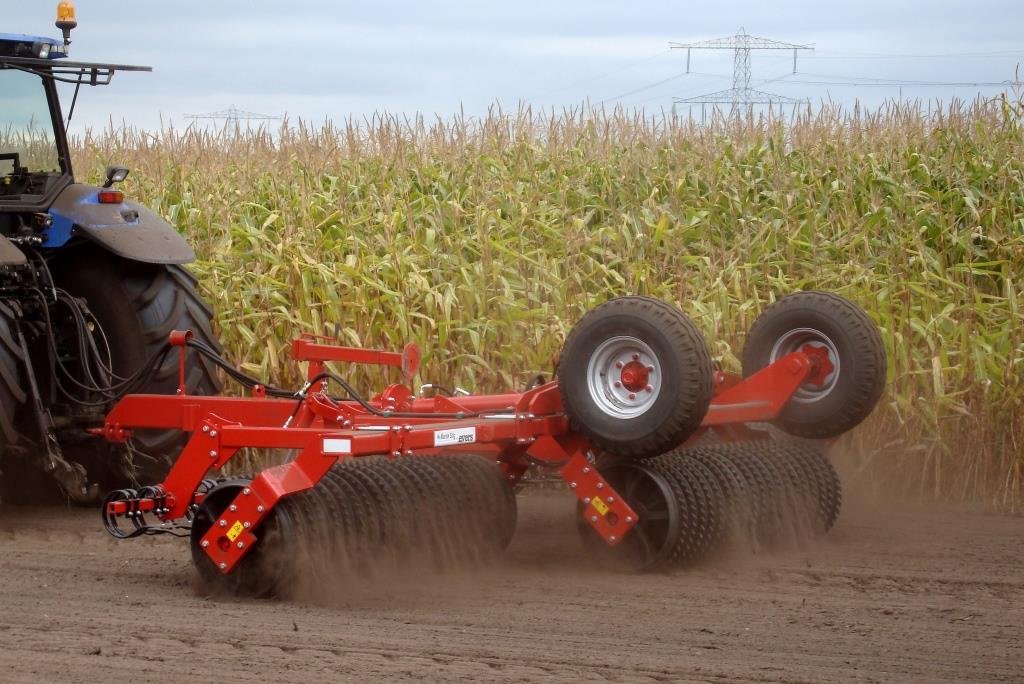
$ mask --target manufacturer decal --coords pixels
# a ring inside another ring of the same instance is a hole
[[[463,428],[439,430],[434,431],[434,447],[476,443],[476,427]]]

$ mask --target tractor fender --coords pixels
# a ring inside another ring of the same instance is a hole
[[[163,264],[181,264],[194,261],[195,253],[174,227],[154,212],[138,203],[126,200],[119,204],[100,204],[98,198],[99,188],[74,182],[60,193],[49,210],[53,224],[43,232],[43,248],[59,248],[77,236],[85,237],[118,256],[139,262]]]

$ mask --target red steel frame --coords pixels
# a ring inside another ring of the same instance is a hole
[[[203,548],[223,574],[231,571],[257,540],[254,531],[281,498],[313,487],[336,462],[349,458],[385,454],[393,458],[428,456],[452,449],[491,453],[510,481],[519,481],[531,463],[557,469],[585,508],[585,518],[607,543],[616,545],[637,521],[637,515],[595,469],[589,443],[571,428],[563,411],[556,381],[520,393],[418,398],[404,384],[392,384],[368,402],[376,414],[357,401],[328,398],[319,380],[311,383],[301,400],[268,398],[260,386],[247,398],[187,395],[184,382],[185,352],[190,333],[175,330],[170,337],[171,344],[180,348],[179,387],[177,395],[127,395],[113,408],[96,432],[112,442],[125,442],[136,428],[177,429],[192,435],[164,481],[154,489],[163,496],[107,503],[110,516],[150,511],[166,522],[184,517],[188,507],[199,500],[197,490],[210,470],[219,470],[242,447],[299,450],[293,461],[261,471],[228,507],[200,542]],[[747,429],[744,423],[774,420],[800,384],[828,375],[827,361],[807,348],[788,355],[746,379],[718,371],[715,376],[715,394],[700,431],[712,429],[731,439],[743,439]],[[370,363],[400,368],[408,379],[417,372],[420,352],[410,343],[401,354],[324,344],[309,335],[293,342],[292,358],[309,363],[308,378],[313,381],[329,360]]]

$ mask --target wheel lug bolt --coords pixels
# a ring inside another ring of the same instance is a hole
[[[201,543],[201,545],[203,548],[207,548],[209,546],[209,542],[207,540],[203,540]]]
[[[629,524],[633,523],[633,517],[631,516],[626,516],[625,521],[628,525]]]
[[[226,563],[224,562],[220,562],[218,565],[219,569],[224,570],[222,569],[226,569]]]
[[[653,390],[653,386],[652,385],[648,385],[645,387],[645,391],[650,392],[654,391]]]
[[[238,542],[237,543],[237,548],[241,549],[244,548],[244,543],[240,541]]]
[[[575,482],[571,482],[570,481],[569,486],[571,489],[575,489],[577,485]]]
[[[621,382],[617,381],[613,384],[616,388],[620,388],[622,386]]]
[[[600,482],[599,481],[596,485],[596,488],[601,489],[604,487],[604,483]]]
[[[226,520],[220,520],[219,522],[219,526],[224,527],[227,525]]]
[[[614,366],[618,369],[624,368],[623,367],[624,364],[621,361],[617,361]]]
[[[635,400],[636,398],[636,394],[634,393],[630,393],[627,397],[631,400]]]
[[[637,361],[640,359],[639,354],[635,353],[632,356],[632,360]]]
[[[598,518],[596,515],[592,515],[590,519],[591,519],[592,522],[597,522]]]
[[[609,537],[609,542],[613,543],[617,541],[617,540],[616,536],[613,535]]]

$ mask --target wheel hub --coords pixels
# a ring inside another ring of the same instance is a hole
[[[634,359],[623,367],[620,376],[621,382],[624,387],[632,392],[638,392],[646,389],[648,385],[649,373],[648,368]]]
[[[813,365],[811,373],[807,376],[806,383],[821,387],[825,385],[830,375],[834,372],[835,368],[834,364],[830,360],[829,350],[823,346],[816,346],[812,344],[805,344],[799,350],[810,358]]]
[[[798,351],[808,356],[814,365],[808,377],[792,396],[792,401],[805,404],[817,402],[830,394],[835,387],[840,373],[840,360],[838,348],[831,338],[819,330],[812,328],[796,328],[781,336],[774,344],[770,354],[769,363],[773,363],[791,353]]]
[[[661,390],[661,365],[654,352],[648,344],[634,336],[616,336],[601,343],[593,352],[588,363],[587,376],[589,393],[596,406],[604,413],[617,418],[631,418],[644,414],[655,402]]]

